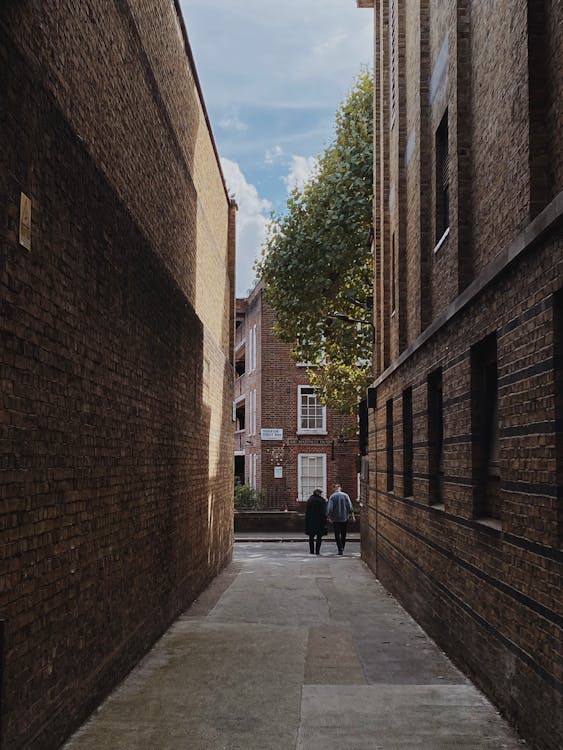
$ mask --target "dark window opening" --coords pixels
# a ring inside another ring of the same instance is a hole
[[[403,465],[404,487],[404,494],[407,498],[413,495],[413,424],[412,401],[412,388],[407,388],[403,393],[402,405],[403,407],[402,413],[403,429]]]
[[[241,455],[236,455],[234,463],[235,485],[241,485],[245,483],[245,457]]]
[[[553,313],[554,329],[554,359],[555,381],[555,409],[556,431],[556,470],[558,517],[558,535],[559,543],[563,543],[563,288],[554,295]]]
[[[449,156],[448,133],[448,109],[445,113],[436,132],[435,143],[436,173],[435,177],[436,183],[436,193],[435,197],[436,207],[436,243],[440,240],[449,227],[449,213],[450,207],[449,184]]]
[[[241,431],[245,430],[245,400],[236,405],[236,431]]]
[[[443,404],[442,373],[441,369],[431,374],[428,379],[428,434],[429,466],[429,488],[430,502],[434,504],[441,504],[443,500],[443,485],[444,481],[443,460]]]
[[[237,377],[242,376],[245,372],[245,355],[243,352],[242,355],[239,355],[235,363],[235,369]]]
[[[368,431],[369,427],[368,418],[368,410],[367,399],[363,399],[359,405],[359,452],[362,457],[368,454]]]
[[[497,349],[496,334],[492,334],[473,346],[471,352],[471,380],[473,449],[474,499],[474,514],[476,518],[501,519],[500,465],[498,460],[499,438]]]
[[[395,233],[392,234],[391,261],[391,298],[392,302],[391,307],[391,313],[393,314],[396,309],[396,292],[397,270],[396,245]]]
[[[387,491],[392,491],[394,487],[394,456],[393,433],[393,402],[391,398],[386,404],[386,443],[387,475]]]
[[[3,720],[2,697],[4,693],[4,664],[5,642],[5,634],[4,621],[0,621],[0,744],[2,744],[3,730]]]

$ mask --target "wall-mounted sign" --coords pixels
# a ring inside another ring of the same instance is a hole
[[[283,467],[281,466],[275,466],[274,469],[274,478],[282,478],[283,476]]]
[[[28,250],[31,250],[31,202],[30,198],[21,192],[20,201],[19,239],[19,244]]]
[[[261,428],[261,440],[283,440],[283,428]]]

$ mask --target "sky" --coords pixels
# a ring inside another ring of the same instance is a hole
[[[229,192],[236,198],[239,208],[237,218],[237,297],[246,296],[254,281],[253,263],[260,254],[271,212],[283,213],[289,191],[296,186],[300,187],[314,171],[317,156],[332,140],[335,111],[352,86],[356,75],[373,61],[372,12],[358,9],[355,0],[181,0],[182,12]]]

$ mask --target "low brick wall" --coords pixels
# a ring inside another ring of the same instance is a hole
[[[235,512],[234,523],[235,532],[297,532],[304,533],[305,525],[305,514],[297,511],[241,511]],[[360,529],[360,524],[359,517],[356,515],[356,521],[350,521],[348,531],[358,533]],[[329,522],[329,533],[331,533],[332,528]]]

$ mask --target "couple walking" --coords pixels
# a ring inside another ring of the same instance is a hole
[[[349,495],[341,490],[341,484],[335,484],[333,493],[327,502],[323,497],[321,489],[315,489],[307,502],[305,521],[306,525],[305,532],[309,537],[310,553],[319,555],[322,541],[322,536],[327,534],[327,518],[331,520],[333,524],[334,534],[339,556],[343,554],[346,541],[347,524],[350,517],[355,520],[352,504]]]

